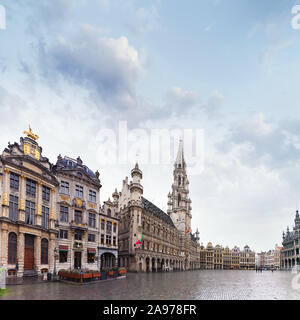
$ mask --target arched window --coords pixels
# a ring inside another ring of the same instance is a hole
[[[41,264],[48,264],[48,240],[46,239],[42,239],[41,242]]]
[[[178,185],[181,185],[181,176],[179,176],[178,179]]]
[[[10,234],[9,232],[8,243],[8,264],[16,264],[17,258],[17,236],[15,233],[11,232]]]
[[[178,196],[178,208],[180,206],[181,198],[180,193]]]

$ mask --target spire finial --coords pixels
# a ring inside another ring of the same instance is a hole
[[[184,167],[185,162],[184,158],[183,145],[183,141],[181,137],[180,137],[179,141],[179,145],[176,159],[175,164],[177,167],[182,168]]]

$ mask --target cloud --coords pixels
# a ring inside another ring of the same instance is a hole
[[[219,148],[232,152],[233,149],[237,148],[240,153],[240,157],[249,165],[254,166],[263,165],[273,167],[281,168],[290,164],[299,162],[300,156],[299,140],[300,136],[292,138],[292,132],[288,127],[285,121],[278,123],[270,122],[272,121],[266,119],[263,113],[257,113],[235,125],[232,127],[228,138],[219,145]]]
[[[136,104],[136,92],[135,88],[137,80],[143,69],[137,50],[130,45],[126,37],[114,38],[104,37],[102,29],[82,24],[73,36],[67,38],[63,37],[58,37],[53,45],[45,49],[41,48],[40,64],[44,75],[56,78],[59,74],[64,79],[72,83],[87,89],[108,103],[112,103],[116,108],[126,110],[133,108]]]
[[[185,111],[192,107],[200,102],[200,98],[198,93],[195,91],[190,91],[181,89],[183,88],[178,87],[174,87],[167,91],[166,96],[166,102],[179,112]]]

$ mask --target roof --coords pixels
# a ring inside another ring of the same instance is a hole
[[[97,178],[96,177],[95,173],[86,166],[84,164],[83,166],[80,158],[79,158],[76,160],[73,159],[68,157],[65,157],[59,160],[59,164],[65,168],[71,169],[75,169],[80,168],[87,174],[93,178]]]
[[[173,227],[175,228],[175,226],[172,220],[169,215],[156,206],[151,202],[143,197],[142,198],[142,202],[144,206],[145,209],[153,213],[155,217],[156,217]]]
[[[179,167],[183,168],[185,164],[183,148],[183,143],[181,139],[180,138],[179,144],[178,151],[175,163],[176,166]]]

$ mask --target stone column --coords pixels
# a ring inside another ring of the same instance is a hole
[[[115,256],[115,267],[118,267],[118,254],[116,251]]]
[[[19,232],[18,236],[17,249],[18,268],[17,276],[19,277],[23,276],[24,268],[24,257],[25,243],[25,239],[24,234],[23,232]]]
[[[25,208],[26,190],[26,179],[25,175],[21,175],[20,188],[20,193],[19,210],[19,215],[18,220],[22,222],[25,222]]]
[[[54,261],[55,257],[54,254],[55,244],[56,246],[55,239],[55,234],[53,233],[51,233],[49,239],[48,253],[48,257],[49,261],[48,260],[49,266],[49,272],[53,273],[54,265]]]
[[[34,241],[34,259],[35,269],[39,276],[41,273],[41,240],[41,236],[35,236]],[[49,255],[49,252],[48,253]],[[48,258],[49,260],[49,257]]]
[[[6,224],[5,227],[3,225],[2,234],[2,245],[1,243],[2,249],[2,266],[6,267],[8,263],[8,230]]]
[[[53,187],[51,190],[50,201],[50,219],[49,228],[51,229],[55,229],[56,210],[56,191]]]

